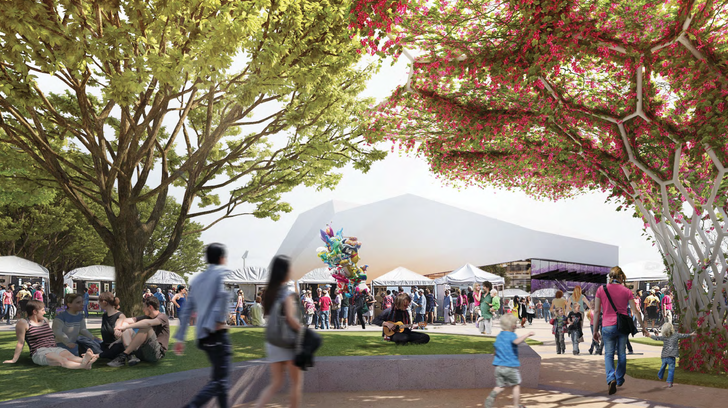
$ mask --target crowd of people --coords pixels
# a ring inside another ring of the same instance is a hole
[[[207,353],[213,367],[212,380],[188,406],[200,406],[212,398],[217,398],[220,406],[226,406],[231,347],[227,331],[228,325],[263,326],[266,318],[277,324],[277,316],[267,316],[278,305],[284,324],[298,334],[298,340],[288,348],[266,342],[266,352],[271,365],[271,382],[261,395],[256,406],[264,406],[282,385],[285,371],[291,377],[291,406],[297,406],[301,400],[303,376],[299,360],[302,344],[306,344],[309,329],[327,330],[374,324],[383,328],[383,339],[399,345],[429,343],[430,336],[419,330],[436,321],[437,299],[429,289],[412,287],[409,294],[400,286],[396,291],[382,290],[373,296],[367,287],[350,297],[330,285],[302,291],[298,296],[285,285],[290,276],[290,261],[284,257],[274,258],[269,286],[257,293],[254,304],[247,306],[242,289],[232,297],[221,282],[226,272],[224,247],[214,243],[207,250],[209,268],[196,282],[195,291],[189,293],[185,284],[165,293],[160,289],[147,289],[142,296],[143,315],[128,318],[119,310],[120,302],[110,291],[99,294],[99,305],[102,311],[100,337],[95,336],[87,329],[88,291],[81,294],[64,289],[63,308],[50,322],[45,316],[47,303],[54,301],[41,288],[30,285],[0,287],[1,315],[8,323],[16,316],[16,345],[13,358],[3,362],[9,364],[17,362],[27,341],[32,361],[38,365],[60,366],[71,369],[91,369],[97,360],[105,359],[110,367],[133,366],[143,361],[156,362],[165,357],[170,339],[169,320],[176,316],[180,321],[175,350],[180,356],[184,351],[185,331],[190,324],[197,325],[197,346]],[[485,407],[492,406],[495,397],[506,387],[514,387],[514,404],[518,405],[518,387],[520,379],[517,345],[534,334],[515,335],[516,328],[532,325],[535,319],[543,319],[552,325],[557,354],[566,353],[566,339],[570,340],[573,355],[580,355],[580,343],[585,341],[585,321],[589,322],[592,339],[589,353],[604,354],[608,393],[613,394],[625,381],[626,349],[631,349],[628,337],[617,325],[618,315],[631,316],[644,335],[663,342],[662,365],[658,376],[672,386],[678,340],[694,335],[678,333],[673,326],[672,296],[666,288],[653,287],[646,295],[641,289],[634,294],[625,284],[626,278],[618,266],[610,270],[608,285],[600,286],[590,301],[578,285],[568,297],[558,290],[553,299],[535,300],[528,296],[502,300],[488,281],[464,289],[454,288],[444,292],[444,324],[475,324],[482,334],[493,334],[493,319],[500,319],[500,331],[496,339],[495,373],[496,387],[486,399]],[[310,363],[313,347],[308,356]]]

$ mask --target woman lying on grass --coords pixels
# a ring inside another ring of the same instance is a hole
[[[18,321],[16,327],[17,342],[13,359],[4,361],[11,364],[17,362],[23,349],[25,342],[28,342],[32,359],[35,364],[43,366],[60,366],[71,369],[91,369],[93,363],[99,357],[89,350],[85,353],[83,358],[75,356],[70,352],[56,346],[54,334],[49,325],[48,320],[44,318],[45,308],[42,302],[31,300],[27,304],[25,310],[29,317]]]

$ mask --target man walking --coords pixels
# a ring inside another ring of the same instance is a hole
[[[212,365],[212,379],[194,398],[186,407],[195,408],[204,406],[210,399],[217,397],[219,407],[228,408],[228,381],[232,350],[226,323],[228,315],[229,294],[224,288],[223,281],[230,271],[225,267],[226,261],[226,253],[224,245],[217,243],[213,243],[206,248],[206,257],[209,265],[206,271],[195,279],[193,290],[189,291],[185,306],[179,313],[179,327],[174,337],[177,341],[174,350],[177,355],[183,354],[185,346],[185,335],[192,313],[197,312],[197,330],[196,337],[199,348],[205,351]]]

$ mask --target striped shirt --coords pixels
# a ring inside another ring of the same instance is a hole
[[[44,319],[43,324],[37,326],[32,324],[28,321],[29,327],[25,335],[25,340],[29,345],[31,357],[39,348],[52,347],[56,347],[56,344],[53,332],[49,325],[47,320]]]

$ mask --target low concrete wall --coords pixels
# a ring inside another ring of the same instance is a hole
[[[305,373],[304,389],[306,393],[341,391],[402,390],[413,389],[456,389],[491,388],[495,386],[494,372],[492,364],[493,355],[485,354],[468,355],[373,356],[359,357],[316,357],[315,366]],[[0,407],[73,408],[92,406],[101,407],[149,407],[160,408],[184,406],[209,380],[210,368],[205,368],[45,395],[26,398],[0,403]],[[257,360],[234,364],[231,372],[230,403],[238,404],[253,401],[270,381],[266,361]],[[523,387],[538,388],[541,357],[524,343],[519,346],[522,382]]]

